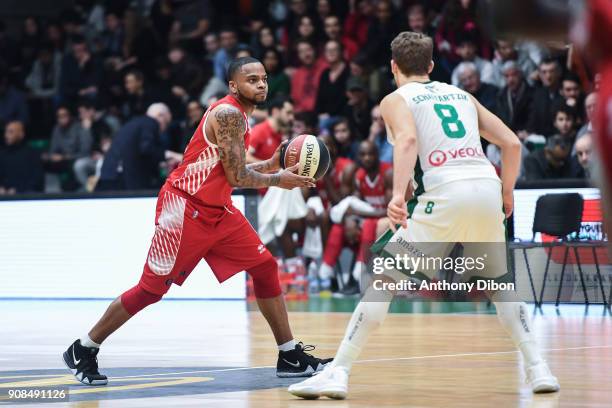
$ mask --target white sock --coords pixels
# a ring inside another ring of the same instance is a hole
[[[366,265],[364,262],[358,261],[357,261],[354,266],[352,273],[353,278],[358,282],[361,282],[362,273],[364,273],[366,269]]]
[[[82,346],[90,348],[99,348],[100,346],[101,345],[95,342],[86,334],[86,335],[79,339]]]
[[[322,263],[319,270],[319,275],[320,279],[327,279],[331,278],[334,274],[334,270],[333,266],[327,265],[326,263]]]
[[[296,343],[294,339],[280,345],[278,345],[278,350],[284,352],[294,350],[295,348]]]
[[[352,367],[352,363],[356,360],[362,349],[365,345],[370,334],[374,331],[381,325],[385,318],[393,295],[387,292],[383,292],[377,291],[375,301],[361,301],[355,310],[347,327],[343,341],[342,341],[333,361],[334,366],[343,368],[348,373]],[[363,299],[372,299],[371,294],[373,289],[370,288]]]
[[[541,355],[534,337],[531,322],[527,305],[523,302],[494,302],[497,311],[498,319],[503,327],[510,335],[514,343],[520,351],[527,367],[540,363],[544,361]]]

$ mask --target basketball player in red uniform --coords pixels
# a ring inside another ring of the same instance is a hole
[[[289,324],[287,312],[278,279],[277,264],[245,217],[231,204],[232,187],[255,188],[274,186],[290,189],[297,187],[314,187],[314,179],[293,174],[297,166],[280,171],[280,149],[276,151],[271,159],[247,165],[245,156],[249,141],[248,117],[257,105],[265,100],[267,92],[267,77],[263,65],[256,59],[248,57],[238,59],[229,64],[228,72],[230,94],[209,107],[186,149],[183,162],[170,174],[158,197],[155,222],[156,227],[140,282],[113,301],[102,317],[87,334],[73,343],[63,355],[65,363],[80,382],[89,385],[106,385],[107,377],[99,373],[97,359],[100,344],[134,315],[147,306],[160,300],[172,284],[181,285],[201,259],[205,259],[220,283],[243,270],[251,275],[259,308],[269,324],[279,348],[277,371],[278,377],[292,377],[309,376],[330,361],[318,359],[305,352],[313,348],[294,341]]]
[[[348,181],[352,186],[353,195],[375,207],[375,212],[365,212],[349,207],[345,214],[346,218],[342,224],[335,224],[331,227],[324,253],[321,269],[321,276],[325,277],[331,274],[343,248],[347,246],[356,251],[356,262],[353,272],[354,281],[358,282],[366,261],[368,247],[376,238],[377,226],[379,219],[385,216],[387,204],[392,192],[392,165],[380,162],[377,146],[368,140],[361,142],[359,149],[359,162],[360,166]],[[344,293],[353,294],[358,293],[358,285],[351,285]],[[325,288],[325,282],[320,285]]]

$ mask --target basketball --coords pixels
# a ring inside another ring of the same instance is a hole
[[[287,168],[299,163],[298,173],[299,175],[312,177],[319,180],[326,172],[329,166],[330,160],[330,154],[326,146],[320,139],[313,135],[302,134],[294,138],[286,145],[281,150],[281,168]]]

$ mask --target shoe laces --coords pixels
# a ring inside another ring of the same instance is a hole
[[[317,347],[313,345],[306,345],[302,342],[298,342],[297,346],[301,352],[302,351],[305,355],[315,358],[314,357],[312,354],[306,352],[311,351],[312,351]]]

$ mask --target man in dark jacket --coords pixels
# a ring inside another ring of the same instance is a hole
[[[171,120],[171,114],[167,106],[162,103],[154,103],[148,109],[146,115],[135,117],[124,125],[117,133],[113,139],[112,144],[104,159],[96,191],[121,190],[134,190],[155,188],[159,187],[159,164],[166,159],[175,162],[182,160],[182,155],[177,153],[165,150],[160,139],[160,133],[164,131]]]
[[[561,73],[561,67],[558,61],[551,59],[546,59],[541,62],[538,70],[539,76],[542,86],[535,89],[533,97],[533,102],[527,130],[531,133],[542,135],[549,135],[555,133],[553,125],[553,109],[564,101],[560,93]]]
[[[533,90],[526,82],[522,71],[517,63],[513,61],[507,61],[502,68],[502,72],[505,79],[506,86],[499,92],[497,99],[497,114],[507,126],[515,132],[526,130],[529,117],[532,108]]]
[[[23,140],[25,136],[24,127],[23,123],[19,121],[11,121],[6,126],[4,135],[6,147],[0,150],[0,195],[33,192],[41,192],[43,189],[43,171],[40,156],[35,150],[27,146]]]
[[[535,151],[526,156],[523,161],[524,169],[523,174],[526,181],[549,179],[576,178],[580,176],[580,169],[574,161],[570,160],[571,145],[562,135],[554,135],[549,138],[544,148]]]

